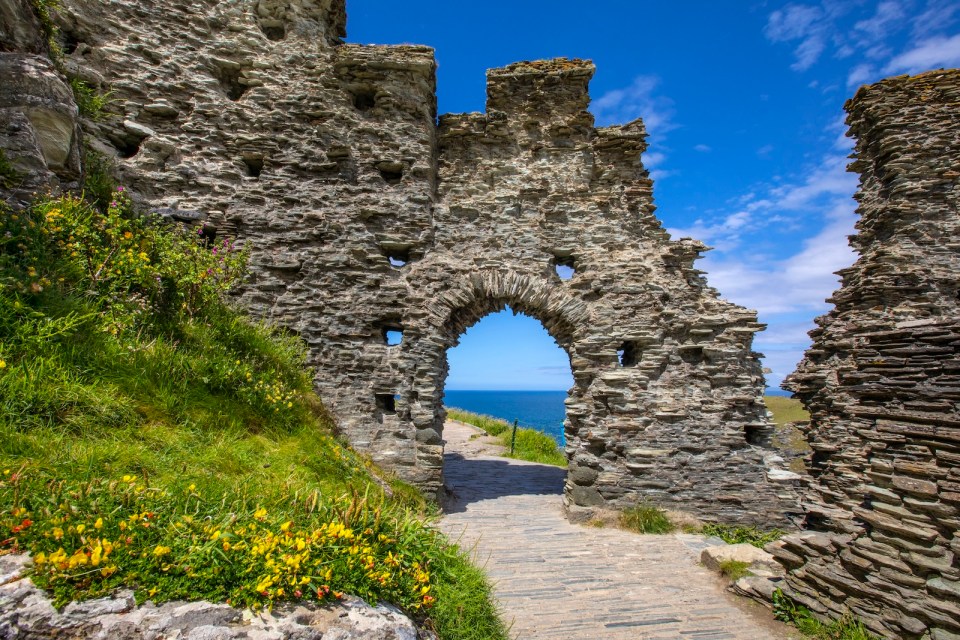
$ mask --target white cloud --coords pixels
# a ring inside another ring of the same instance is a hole
[[[912,28],[913,34],[916,38],[925,38],[950,28],[956,20],[956,16],[960,11],[960,5],[954,0],[932,0],[927,3],[926,9],[914,19]]]
[[[611,90],[591,102],[590,108],[600,126],[604,126],[629,122],[641,117],[652,139],[660,139],[669,131],[677,127],[673,120],[674,112],[672,99],[656,94],[656,89],[659,84],[659,78],[651,75],[642,75],[635,78],[631,85],[620,89]]]
[[[895,29],[902,24],[905,14],[899,3],[892,1],[884,1],[878,5],[876,13],[870,18],[856,22],[854,28],[862,42],[869,43],[883,40]]]
[[[713,150],[712,149],[711,147],[705,144],[698,144],[694,146],[694,150],[695,150],[702,153],[707,153]]]
[[[767,38],[774,42],[801,41],[794,51],[796,60],[790,67],[800,72],[808,69],[816,63],[826,47],[827,24],[824,20],[824,12],[820,7],[807,5],[788,5],[782,9],[774,11],[770,15],[764,32]]]
[[[948,38],[940,36],[928,39],[919,43],[912,49],[893,58],[885,67],[885,71],[889,73],[903,72],[916,73],[942,67],[951,67],[960,66],[960,33]]]

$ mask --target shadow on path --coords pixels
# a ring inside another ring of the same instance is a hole
[[[533,495],[549,495],[562,496],[567,469],[563,468],[484,456],[473,458],[466,458],[458,453],[449,453],[444,456],[444,469],[445,483],[452,496],[446,500],[444,512],[449,513],[461,513],[471,503],[508,496]]]

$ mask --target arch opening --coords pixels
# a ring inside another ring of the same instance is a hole
[[[443,366],[438,384],[443,402],[437,406],[437,429],[443,428],[448,408],[488,415],[545,434],[550,440],[543,440],[522,431],[517,452],[537,452],[538,461],[553,463],[542,467],[514,466],[507,461],[494,462],[487,451],[480,457],[463,454],[481,447],[495,439],[463,441],[464,435],[455,430],[445,435],[444,476],[446,483],[462,501],[472,501],[466,495],[486,498],[532,492],[554,494],[559,501],[564,490],[568,467],[565,431],[567,398],[576,392],[571,360],[569,336],[556,331],[563,323],[551,322],[548,315],[501,301],[489,300],[479,307],[453,314],[444,336]],[[510,441],[510,428],[496,436],[504,445]],[[471,478],[498,477],[502,482],[477,482]]]

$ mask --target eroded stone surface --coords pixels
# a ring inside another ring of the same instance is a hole
[[[842,271],[842,288],[833,295],[836,308],[817,322],[812,349],[785,385],[800,397],[811,414],[809,437],[813,453],[809,463],[815,490],[806,506],[809,531],[785,538],[779,546],[769,548],[788,569],[791,595],[818,613],[838,616],[851,611],[884,637],[956,637],[960,632],[960,385],[960,321],[957,274],[960,269],[960,162],[960,70],[950,70],[893,78],[861,89],[847,105],[850,133],[858,139],[851,169],[860,173],[858,234],[850,242],[860,255],[855,265]]]
[[[290,328],[308,342],[318,390],[352,444],[433,494],[442,487],[442,392],[447,371],[446,352],[469,325],[506,305],[539,319],[569,355],[575,382],[567,401],[566,435],[571,469],[565,493],[569,508],[623,507],[643,498],[710,519],[771,524],[781,522],[794,501],[796,480],[775,474],[769,483],[764,451],[771,430],[762,401],[763,381],[757,355],[751,349],[753,334],[762,329],[754,312],[720,300],[693,264],[706,248],[695,240],[671,241],[653,214],[652,184],[641,162],[646,134],[642,121],[597,130],[587,109],[592,63],[565,59],[521,63],[489,71],[487,114],[436,115],[435,58],[429,47],[341,45],[345,21],[343,0],[186,0],[95,3],[64,0],[59,19],[70,43],[63,67],[101,91],[111,90],[113,116],[84,124],[89,144],[116,158],[122,179],[142,207],[172,216],[187,212],[252,247],[252,277],[239,297],[254,313]],[[386,331],[403,331],[400,345],[387,345]],[[557,265],[574,268],[572,279],[560,280]]]
[[[158,606],[149,601],[137,607],[132,591],[121,591],[109,597],[69,604],[60,611],[54,608],[49,597],[22,574],[29,565],[28,556],[0,556],[0,638],[42,638],[51,640],[81,638],[94,640],[278,640],[436,640],[432,633],[420,629],[397,609],[388,605],[371,606],[356,598],[347,597],[341,602],[324,606],[313,604],[289,605],[267,612],[240,611],[227,605],[204,602],[169,602]]]

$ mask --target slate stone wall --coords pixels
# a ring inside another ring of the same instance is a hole
[[[809,465],[815,489],[805,507],[810,532],[788,537],[773,551],[789,569],[791,595],[818,613],[835,617],[852,611],[883,637],[960,638],[960,314],[957,309],[960,298],[960,70],[949,70],[892,78],[862,89],[847,103],[849,131],[858,141],[851,170],[861,173],[857,233],[850,242],[861,256],[853,266],[842,271],[842,288],[834,294],[835,309],[819,319],[812,348],[786,384],[811,411],[810,444],[814,451]]]
[[[780,463],[767,446],[770,428],[762,401],[763,379],[751,338],[761,328],[755,313],[720,300],[693,264],[706,247],[694,240],[671,241],[653,214],[652,184],[641,162],[646,135],[642,122],[597,129],[587,109],[593,64],[573,59],[521,63],[489,72],[487,114],[436,115],[435,56],[429,47],[343,45],[345,10],[342,0],[149,0],[103,3],[64,0],[60,14],[65,46],[64,69],[112,96],[111,117],[83,123],[87,144],[115,160],[122,181],[143,209],[214,227],[219,234],[235,235],[252,248],[252,277],[238,297],[254,314],[285,326],[308,342],[318,390],[352,444],[432,494],[442,489],[442,392],[447,370],[446,353],[468,326],[506,305],[539,319],[569,355],[575,381],[567,402],[566,445],[571,462],[566,499],[571,510],[627,506],[643,499],[719,521],[780,524],[796,500],[789,472],[767,473]],[[576,270],[570,281],[557,276],[557,264]],[[401,331],[401,344],[389,345],[385,335]]]

